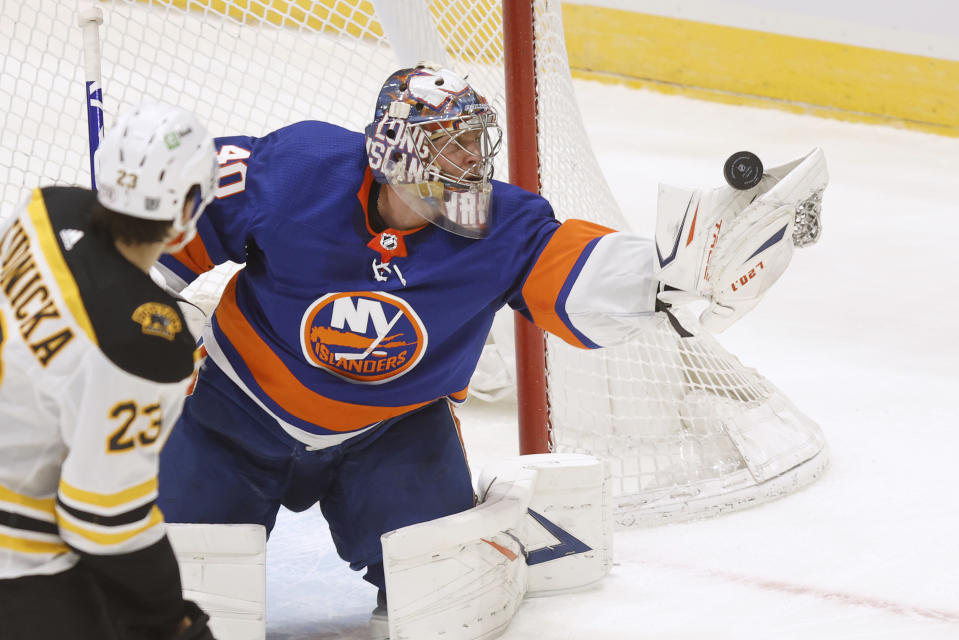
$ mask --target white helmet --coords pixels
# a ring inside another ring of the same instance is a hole
[[[177,246],[167,246],[168,251],[179,250],[195,235],[197,218],[214,196],[218,181],[216,151],[212,139],[194,114],[178,107],[159,103],[144,103],[123,114],[104,137],[97,153],[96,179],[98,190],[98,201],[107,209],[141,219],[173,222]],[[200,187],[189,220],[183,220],[184,200],[194,185]]]

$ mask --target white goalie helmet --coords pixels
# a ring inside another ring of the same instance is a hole
[[[144,103],[126,112],[105,135],[97,153],[96,177],[99,202],[109,210],[142,219],[171,222],[176,235],[167,250],[173,252],[185,246],[195,235],[197,218],[213,199],[217,185],[217,154],[212,138],[193,113],[178,107],[161,103]],[[184,202],[195,185],[192,208],[188,208],[189,217],[184,216]]]

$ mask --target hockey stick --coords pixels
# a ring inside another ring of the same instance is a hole
[[[95,160],[95,155],[99,147],[103,134],[103,109],[100,65],[101,61],[98,27],[103,21],[101,7],[91,6],[78,11],[77,20],[78,25],[83,31],[86,98],[87,104],[89,150],[91,179],[91,187],[96,191]]]

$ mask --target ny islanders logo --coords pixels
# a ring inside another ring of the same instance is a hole
[[[364,384],[381,384],[404,374],[419,362],[427,346],[427,333],[420,318],[404,300],[390,294],[379,292],[344,292],[328,294],[315,301],[303,315],[300,333],[303,352],[309,363],[345,379]]]

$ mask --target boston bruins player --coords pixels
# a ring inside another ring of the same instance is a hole
[[[0,634],[5,640],[86,639],[212,639],[205,614],[193,603],[183,600],[177,563],[165,533],[163,516],[156,505],[158,455],[180,411],[185,390],[192,377],[194,341],[176,300],[153,282],[147,272],[162,252],[182,247],[194,235],[196,220],[215,191],[216,152],[210,137],[192,114],[169,105],[145,104],[125,114],[104,138],[99,154],[98,193],[75,187],[48,187],[35,190],[16,216],[0,223],[0,531]]]

